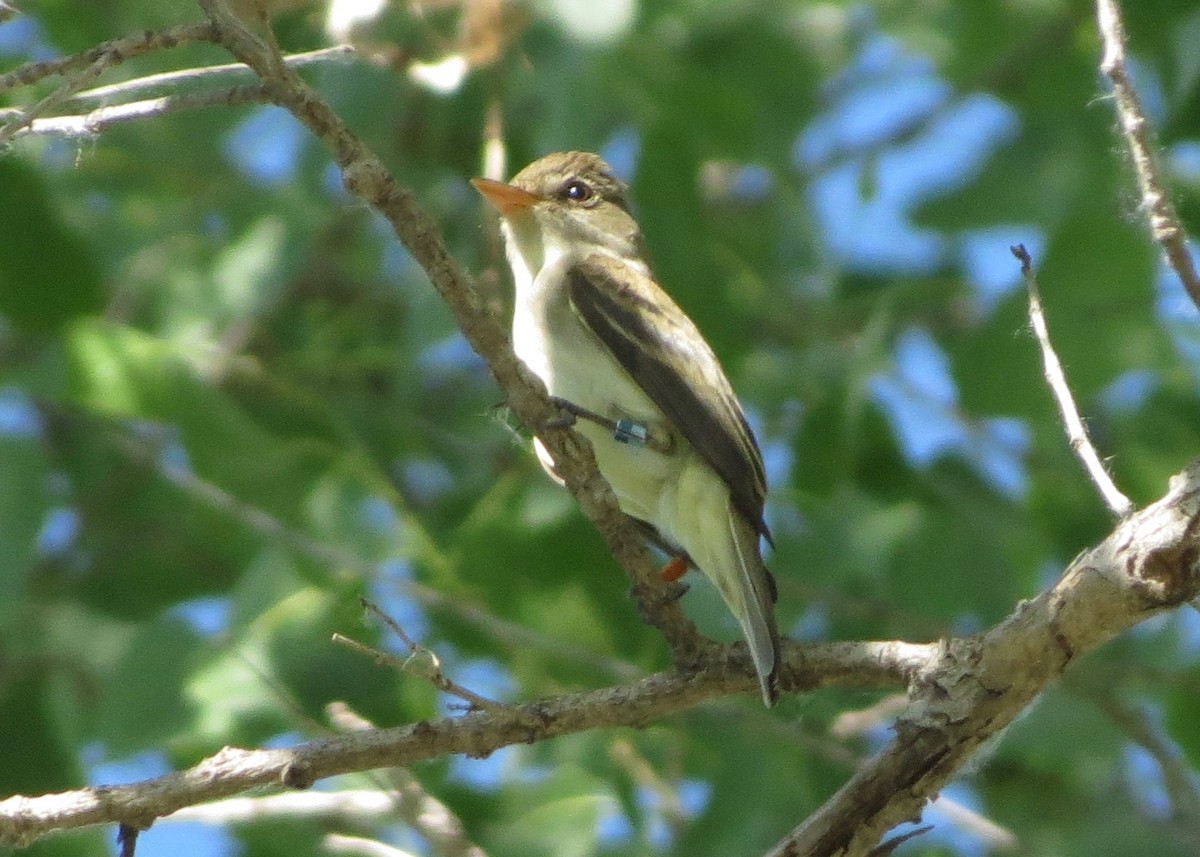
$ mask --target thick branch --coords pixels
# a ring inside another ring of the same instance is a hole
[[[825,805],[770,851],[771,857],[866,855],[892,826],[919,815],[927,801],[939,791],[982,744],[1005,728],[1076,659],[1150,616],[1190,600],[1200,591],[1200,470],[1199,461],[1173,479],[1166,497],[1121,523],[1104,542],[1077,558],[1051,590],[1019,606],[1010,617],[981,636],[949,641],[941,657],[918,682],[908,714],[898,721],[892,744],[862,767]]]
[[[305,787],[322,778],[372,769],[404,766],[455,753],[481,758],[506,745],[536,741],[598,728],[642,725],[723,695],[750,690],[755,683],[742,659],[730,655],[696,674],[658,673],[630,686],[613,687],[494,710],[388,729],[372,730],[320,740],[286,750],[244,750],[228,748],[190,769],[134,785],[92,788],[36,797],[15,796],[0,802],[0,843],[23,847],[51,831],[117,822],[139,829],[179,809],[267,785]],[[824,686],[893,687],[906,685],[937,654],[938,646],[888,642],[830,644],[803,648],[791,646],[784,682],[792,690]]]

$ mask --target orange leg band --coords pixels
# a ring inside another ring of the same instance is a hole
[[[669,583],[679,580],[689,569],[689,561],[687,555],[681,555],[672,558],[660,571],[660,576],[662,580]]]

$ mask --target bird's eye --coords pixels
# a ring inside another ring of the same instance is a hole
[[[574,202],[585,202],[591,199],[594,195],[594,191],[590,185],[578,179],[572,179],[563,186],[562,193],[564,198]]]

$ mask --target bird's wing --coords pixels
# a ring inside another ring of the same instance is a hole
[[[738,400],[717,359],[693,323],[653,279],[639,269],[607,256],[595,254],[572,266],[567,275],[569,300],[576,313],[702,458],[710,465],[729,487],[732,502],[759,533],[771,539],[763,517],[766,483],[761,453]]]

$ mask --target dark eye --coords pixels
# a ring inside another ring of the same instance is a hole
[[[594,195],[594,191],[591,186],[579,179],[572,179],[563,186],[562,194],[565,198],[574,202],[585,202],[591,199]]]

